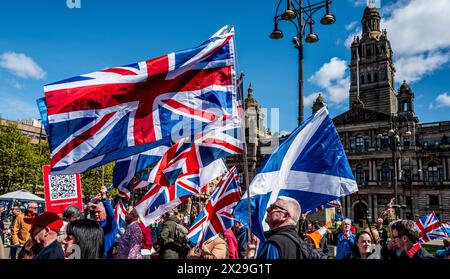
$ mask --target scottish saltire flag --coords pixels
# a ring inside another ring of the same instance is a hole
[[[350,166],[342,146],[337,132],[325,106],[310,117],[291,133],[266,160],[262,165],[249,187],[251,195],[252,232],[260,239],[264,240],[263,232],[270,228],[264,221],[266,214],[266,208],[280,196],[287,196],[295,199],[300,203],[303,213],[313,209],[321,205],[357,191],[357,186]],[[247,192],[234,210],[234,214],[237,220],[248,226]]]
[[[166,151],[169,149],[170,145],[169,144],[163,145],[157,147],[138,154],[133,155],[129,157],[122,159],[116,161],[113,172],[113,183],[114,187],[118,188],[120,195],[125,198],[129,198],[129,194],[131,190],[131,184],[133,179],[135,175],[143,171],[148,167],[160,160]]]
[[[126,214],[126,210],[122,201],[122,199],[119,199],[116,205],[114,212],[115,219],[118,225],[118,229],[127,227],[126,226],[126,222],[125,220]]]
[[[198,193],[197,190],[206,186],[210,182],[225,173],[227,169],[221,158],[220,159],[199,170],[199,179],[194,181],[199,185],[192,185],[174,184],[169,186],[165,186],[157,184],[153,184],[148,191],[137,204],[135,208],[143,223],[147,226],[155,222],[160,216],[181,204],[191,196]]]
[[[419,228],[421,232],[419,235],[419,241],[422,243],[428,242],[428,241],[441,238],[444,238],[448,236],[445,229],[440,222],[438,218],[435,214],[434,212],[431,213],[426,215],[419,218],[420,219],[416,221],[416,223]]]
[[[153,183],[164,186],[175,185],[187,193],[185,194],[195,194],[200,192],[200,187],[205,186],[205,181],[200,181],[200,170],[205,167],[221,158],[241,153],[243,152],[243,143],[240,139],[240,119],[236,117],[232,117],[216,121],[208,125],[203,132],[192,138],[183,138],[173,145],[165,154],[144,180],[137,182],[134,186],[135,189],[141,188]],[[220,172],[216,177],[226,171],[221,167],[214,171],[215,173]]]
[[[327,203],[320,206],[314,209],[302,213],[306,215],[318,212],[323,210],[327,208],[340,208],[341,206],[340,199],[336,199],[336,200],[328,202]]]
[[[236,115],[236,87],[234,47],[233,39],[234,30],[224,26],[208,40],[197,47],[165,55],[154,59],[99,71],[63,80],[44,86],[45,102],[38,100],[38,106],[41,110],[41,115],[47,124],[47,133],[51,154],[52,174],[68,174],[79,173],[115,160],[127,157],[171,142],[173,133],[178,134],[182,128],[184,135],[197,134],[205,125],[222,117]],[[193,129],[186,129],[187,119]]]
[[[234,207],[241,198],[240,188],[238,174],[235,166],[233,167],[221,180],[206,204],[203,210],[199,214],[192,224],[187,235],[190,241],[201,246],[201,244],[209,239],[213,236],[222,232],[223,232],[234,225],[234,218],[232,214],[232,211]]]

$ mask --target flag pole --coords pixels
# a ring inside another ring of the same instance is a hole
[[[369,232],[374,242],[376,241],[373,234],[368,218],[367,214],[365,214],[364,209],[362,205],[362,201],[360,196],[359,191],[356,191],[357,195],[361,209],[361,210],[363,213],[365,217],[367,224],[368,224]]]
[[[251,244],[252,242],[252,230],[251,207],[250,200],[251,196],[249,179],[248,168],[247,147],[246,136],[246,132],[245,109],[243,89],[243,83],[244,75],[242,72],[239,78],[240,79],[239,92],[239,97],[241,102],[242,110],[242,119],[241,128],[242,140],[244,147],[243,159],[244,177],[245,183],[247,190],[247,194],[248,224],[249,228],[248,233],[248,238]]]

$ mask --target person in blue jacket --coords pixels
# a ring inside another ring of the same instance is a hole
[[[351,220],[349,219],[344,219],[342,222],[341,228],[341,232],[337,235],[337,250],[336,259],[350,259],[353,250],[355,245],[355,235],[351,230]]]
[[[113,248],[118,232],[118,225],[115,219],[114,210],[111,204],[107,198],[107,193],[106,195],[107,190],[105,186],[102,186],[99,195],[98,193],[99,198],[99,202],[96,207],[95,212],[95,219],[100,225],[103,230],[104,234],[104,242],[105,258],[112,258],[112,254]]]

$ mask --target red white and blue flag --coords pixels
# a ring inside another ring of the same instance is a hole
[[[131,184],[136,175],[144,171],[153,164],[155,164],[161,159],[165,152],[169,149],[169,145],[162,145],[142,153],[136,154],[126,158],[122,159],[116,161],[113,172],[113,184],[115,188],[118,188],[120,196],[124,198],[129,199],[129,194],[131,191]]]
[[[225,26],[204,43],[197,47],[169,54],[153,59],[124,66],[107,69],[67,79],[44,86],[45,99],[39,99],[38,104],[48,137],[51,153],[52,174],[67,174],[80,173],[106,163],[133,155],[175,141],[171,139],[173,132],[179,133],[181,124],[188,119],[196,130],[190,130],[191,134],[197,134],[206,125],[224,116],[237,116],[236,101],[235,55],[233,39],[234,30]]]
[[[143,223],[147,226],[155,222],[160,216],[181,204],[191,196],[198,193],[197,189],[207,186],[208,183],[226,172],[226,167],[221,158],[218,160],[199,170],[199,178],[191,185],[186,185],[178,183],[169,186],[165,186],[158,184],[153,184],[148,191],[137,204],[135,208]],[[195,183],[205,183],[198,185]]]
[[[206,204],[203,210],[199,214],[191,226],[187,235],[190,241],[200,246],[209,239],[215,235],[223,232],[234,225],[234,218],[232,214],[234,206],[238,203],[241,198],[240,188],[238,174],[235,166],[222,178],[222,179]]]
[[[176,185],[180,197],[185,195],[196,194],[202,191],[201,187],[207,184],[210,180],[202,180],[202,178],[200,170],[205,168],[210,164],[221,158],[242,153],[244,152],[243,143],[240,139],[240,120],[236,117],[232,117],[213,122],[206,127],[204,132],[195,136],[193,139],[189,138],[184,138],[180,140],[167,151],[159,162],[145,178],[134,185],[135,189],[141,188],[153,183],[164,186]],[[226,171],[223,167],[211,170],[214,175],[205,176],[212,179],[222,174]]]
[[[444,228],[438,218],[435,214],[434,212],[431,213],[426,215],[419,218],[420,219],[416,221],[416,223],[419,228],[421,232],[419,236],[419,242],[424,243],[435,239],[444,238],[448,236]]]
[[[121,228],[125,228],[126,227],[126,223],[125,219],[126,215],[126,210],[122,201],[122,199],[119,199],[117,203],[114,211],[115,219],[118,225],[119,229]]]

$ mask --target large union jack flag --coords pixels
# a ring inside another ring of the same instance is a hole
[[[187,236],[192,242],[197,244],[201,247],[202,244],[213,236],[224,231],[233,226],[234,222],[234,218],[231,211],[241,198],[240,188],[237,170],[234,166],[222,179],[208,201],[203,210],[202,210],[194,221],[190,228]]]
[[[67,174],[80,173],[111,161],[127,157],[170,142],[172,134],[175,130],[179,132],[183,118],[188,118],[196,129],[202,129],[205,125],[222,117],[236,115],[236,87],[234,47],[233,39],[234,31],[225,26],[200,46],[166,55],[153,59],[124,66],[99,71],[67,79],[44,86],[45,99],[37,102],[45,123],[51,152],[52,173]],[[199,130],[193,130],[191,134],[197,134]]]
[[[419,241],[423,243],[427,242],[431,240],[442,238],[444,238],[448,236],[445,229],[444,228],[438,218],[435,214],[434,212],[431,213],[426,215],[419,218],[420,219],[416,221],[416,223],[419,228],[421,232],[419,236]]]

